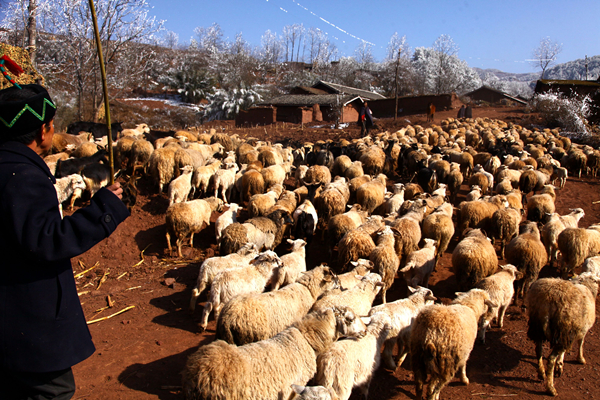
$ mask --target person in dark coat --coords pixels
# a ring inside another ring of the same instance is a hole
[[[468,105],[465,110],[465,118],[473,118],[472,113],[472,107],[469,105]]]
[[[457,116],[458,119],[464,118],[465,116],[465,105],[463,104],[459,110]]]
[[[368,106],[368,102],[365,101],[359,112],[359,118],[358,122],[361,127],[361,137],[367,136],[371,127],[373,126],[373,119],[371,110]]]
[[[75,392],[75,383],[71,367],[92,355],[95,349],[78,296],[70,258],[83,253],[107,237],[130,215],[121,198],[122,189],[118,183],[101,189],[90,199],[90,205],[62,219],[54,185],[56,181],[42,157],[50,151],[54,132],[53,120],[56,108],[46,89],[39,85],[22,85],[0,90],[0,253],[2,257],[0,291],[0,399],[70,399]]]

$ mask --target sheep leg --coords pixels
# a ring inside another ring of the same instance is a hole
[[[538,374],[538,378],[543,380],[545,375],[545,370],[543,360],[543,342],[539,341],[541,342],[536,342],[536,357],[538,361],[538,369],[537,367]]]
[[[428,390],[428,399],[431,400],[439,399],[439,396],[442,389],[444,387],[451,381],[452,375],[448,374],[443,376],[432,378]]]
[[[466,374],[466,360],[459,368],[460,379],[463,384],[468,385],[470,382]]]
[[[183,258],[182,252],[181,250],[183,243],[183,239],[179,238],[176,240],[176,244],[178,249],[178,254],[179,258]]]
[[[423,397],[423,390],[425,382],[427,378],[426,367],[420,357],[416,357],[412,352],[411,359],[411,363],[415,382],[416,394],[416,399],[421,400]]]
[[[501,330],[503,327],[503,322],[506,310],[508,305],[501,305],[498,311],[498,319],[497,317],[498,326]]]
[[[546,372],[546,392],[551,395],[556,396],[557,392],[554,386],[554,371],[556,362],[559,355],[557,349],[553,349],[548,359],[548,368]]]
[[[563,350],[559,352],[559,356],[557,358],[555,369],[555,376],[559,377],[562,375],[564,364],[564,357],[566,350]]]
[[[199,296],[204,290],[206,287],[206,282],[199,276],[196,286],[196,287],[193,288],[192,292],[192,296],[190,302],[189,310],[190,314],[193,314],[195,310],[197,300]]]
[[[396,365],[398,366],[402,365],[405,359],[409,352],[409,348],[407,344],[401,343],[398,347],[398,359]]]
[[[393,350],[397,341],[397,338],[393,338],[385,341],[384,347],[382,356],[386,367],[395,371],[397,367],[396,363],[394,362],[393,355]],[[401,351],[401,349],[398,350]]]
[[[370,379],[369,381],[359,387],[360,392],[363,394],[365,400],[368,400],[368,395],[370,384]]]
[[[211,301],[207,301],[204,307],[202,316],[201,317],[201,321],[199,325],[200,330],[203,331],[206,329],[208,323],[208,319],[210,314],[213,309],[213,305]]]
[[[169,252],[173,251],[172,250],[170,239],[170,235],[167,229],[166,235],[166,239],[168,247]]]
[[[586,361],[583,354],[584,337],[583,337],[577,341],[578,345],[578,354],[577,361],[581,364],[586,364]]]

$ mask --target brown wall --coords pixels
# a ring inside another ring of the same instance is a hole
[[[487,90],[478,90],[468,95],[469,99],[483,101],[490,103],[497,103],[507,98],[503,95],[499,93]]]
[[[437,110],[449,110],[453,108],[453,100],[454,94],[444,94],[442,95],[421,96],[409,97],[400,97],[398,100],[398,115],[426,114],[430,102],[434,104]],[[368,101],[368,104],[373,113],[375,118],[389,118],[394,117],[395,103],[395,99],[372,100]],[[355,122],[358,117],[356,114]]]
[[[249,126],[264,125],[273,124],[276,119],[276,109],[273,107],[259,107],[255,108],[252,108],[247,111],[240,111],[236,119],[236,126]]]

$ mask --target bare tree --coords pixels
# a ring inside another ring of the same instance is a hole
[[[532,65],[541,69],[542,71],[540,79],[544,79],[545,72],[547,68],[554,64],[556,60],[558,55],[562,50],[562,44],[551,40],[549,36],[545,38],[541,39],[539,46],[533,50],[533,57],[531,61]]]
[[[450,61],[451,57],[456,56],[459,49],[450,36],[442,33],[435,41],[433,47],[438,60],[436,82],[436,94],[447,93],[452,86],[453,75],[451,69]]]
[[[372,51],[373,46],[370,42],[362,41],[357,47],[354,52],[355,58],[358,63],[363,69],[368,70],[375,61]]]
[[[282,41],[277,35],[269,30],[267,30],[261,38],[261,55],[262,61],[268,64],[274,64],[278,63],[282,60],[283,54],[283,46]]]
[[[284,25],[283,32],[283,37],[285,48],[285,57],[286,61],[294,61],[294,54],[295,50],[297,51],[296,58],[296,62],[300,61],[299,60],[299,54],[305,30],[304,26],[302,24]]]

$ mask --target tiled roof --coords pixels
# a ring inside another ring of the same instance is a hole
[[[335,105],[339,101],[342,105],[357,97],[352,95],[342,95],[328,94],[326,95],[284,95],[256,104],[259,106],[263,105],[288,106],[305,106],[310,107],[315,104],[324,105]]]
[[[372,100],[379,99],[383,99],[386,97],[377,93],[361,89],[346,86],[329,82],[323,81],[319,81],[312,87],[317,88],[320,84],[330,88],[338,93],[351,94],[359,96],[363,98]]]

